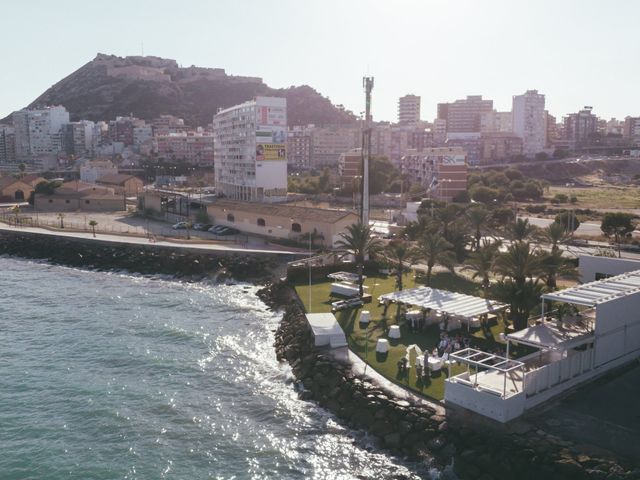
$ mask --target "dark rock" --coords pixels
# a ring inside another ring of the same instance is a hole
[[[445,438],[441,436],[437,436],[437,437],[430,439],[427,443],[428,448],[434,451],[437,451],[441,449],[445,446],[446,442]]]

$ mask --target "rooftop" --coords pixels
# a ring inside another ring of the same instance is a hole
[[[577,321],[575,322],[563,322],[561,326],[552,321],[533,326],[507,335],[509,340],[518,342],[538,348],[560,348],[565,349],[578,346],[592,340],[593,333],[588,322]]]
[[[547,293],[542,295],[542,299],[592,307],[640,292],[640,270],[637,270],[616,276],[566,289],[560,291]]]

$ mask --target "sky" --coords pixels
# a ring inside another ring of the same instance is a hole
[[[422,120],[435,119],[437,104],[477,94],[492,100],[497,111],[510,110],[512,96],[533,88],[546,95],[546,108],[559,119],[589,104],[600,118],[640,116],[640,39],[636,25],[640,15],[640,0],[557,0],[324,0],[318,3],[304,0],[184,0],[180,2],[161,0],[111,0],[106,3],[66,0],[4,1],[0,34],[2,65],[0,72],[0,118],[27,105],[52,85],[93,59],[98,52],[123,56],[144,54],[174,59],[183,66],[221,67],[229,74],[259,76],[272,88],[306,84],[357,114],[364,110],[363,75],[375,77],[372,107],[374,120],[396,121],[398,97],[410,93],[422,96]]]

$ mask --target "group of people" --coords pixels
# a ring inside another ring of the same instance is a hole
[[[437,346],[437,351],[439,356],[441,357],[445,354],[449,354],[462,349],[463,348],[469,348],[470,344],[470,339],[467,337],[463,337],[459,334],[454,337],[450,337],[445,331],[440,334],[440,341]]]

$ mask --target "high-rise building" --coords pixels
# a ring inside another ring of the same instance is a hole
[[[338,174],[342,182],[351,181],[355,178],[361,175],[362,152],[361,148],[357,148],[341,154],[338,161]]]
[[[570,114],[564,118],[564,131],[565,139],[569,141],[574,148],[589,144],[594,135],[597,131],[597,118],[592,112],[592,107],[586,105],[584,109],[576,113]]]
[[[14,112],[12,116],[15,130],[15,138],[16,158],[17,162],[34,163],[37,157],[48,156],[52,158],[63,151],[64,143],[63,126],[69,123],[69,114],[63,106],[53,106],[40,109],[26,109]]]
[[[218,193],[235,200],[262,202],[286,201],[287,189],[287,163],[286,148],[287,132],[286,99],[282,98],[257,96],[254,100],[219,111],[213,118],[215,173],[216,188]]]
[[[201,131],[182,131],[178,132],[156,135],[153,139],[153,148],[157,153],[159,158],[201,166],[214,166],[214,138],[212,133]]]
[[[528,90],[522,95],[517,95],[513,96],[512,110],[513,118],[513,132],[521,138],[523,142],[523,155],[528,156],[532,156],[543,151],[546,145],[546,127],[545,96],[536,90]]]
[[[467,172],[466,151],[460,147],[439,147],[435,148],[427,148],[423,152],[409,151],[402,159],[402,171],[416,181],[426,187],[435,198],[445,201],[450,201],[462,192],[467,191]]]
[[[287,142],[287,155],[288,167],[293,171],[307,170],[311,168],[312,133],[313,126],[295,126],[288,129]]]
[[[330,126],[321,128],[316,127],[312,129],[311,136],[312,143],[311,148],[311,168],[335,167],[341,154],[350,150],[361,146],[362,140],[362,134],[360,128],[353,128],[337,126]]]
[[[411,94],[399,98],[398,105],[398,123],[402,125],[415,124],[420,121],[420,111],[421,97]]]
[[[485,100],[480,96],[467,96],[467,98],[454,101],[453,103],[442,104],[438,104],[438,118],[447,120],[447,132],[464,133],[475,133],[481,131],[481,114],[493,111],[493,100]]]
[[[93,137],[95,126],[94,122],[86,120],[83,120],[78,122],[71,122],[63,126],[64,134],[64,143],[66,155],[72,155],[77,158],[83,156],[92,157],[94,144]]]
[[[512,111],[502,112],[494,111],[482,113],[480,119],[481,124],[480,129],[482,133],[513,133]]]
[[[633,117],[629,116],[625,118],[623,128],[623,136],[627,139],[632,143],[636,144],[640,144],[640,117]]]
[[[0,125],[0,165],[16,164],[15,145],[15,132],[14,127],[6,125]]]

